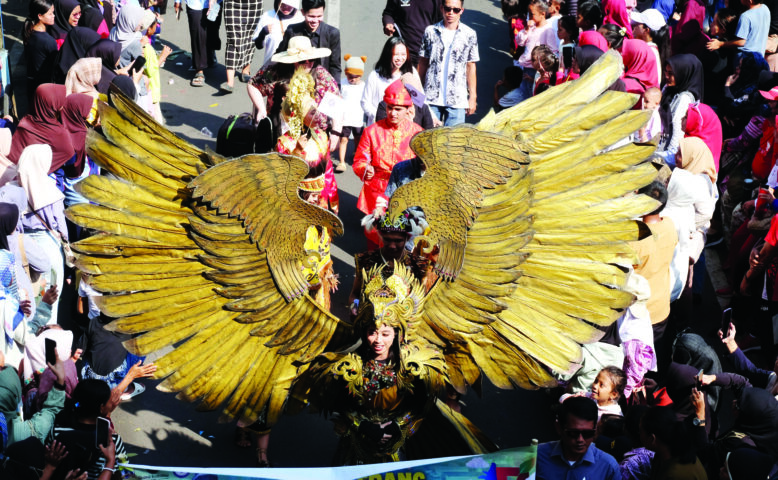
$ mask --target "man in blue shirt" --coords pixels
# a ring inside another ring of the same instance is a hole
[[[536,479],[541,480],[620,480],[621,476],[617,462],[612,456],[599,450],[593,443],[595,437],[598,414],[597,404],[591,399],[586,397],[570,397],[561,404],[555,428],[562,439],[560,441],[544,443],[538,446]]]
[[[747,51],[764,55],[766,49],[771,20],[771,16],[770,9],[762,3],[762,0],[740,0],[743,5],[748,8],[740,16],[735,33],[736,40],[724,41],[716,39],[710,40],[707,45],[708,50],[716,50],[720,48],[736,47],[742,52]]]

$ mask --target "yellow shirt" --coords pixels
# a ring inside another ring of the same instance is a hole
[[[670,311],[670,265],[672,261],[675,247],[678,242],[677,234],[673,222],[668,218],[663,218],[659,222],[647,224],[653,234],[649,237],[631,244],[639,259],[639,263],[635,267],[635,272],[647,279],[652,293],[646,304],[653,325],[661,322],[668,318]]]

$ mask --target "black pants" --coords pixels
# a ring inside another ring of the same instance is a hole
[[[192,9],[187,6],[186,11],[189,28],[191,44],[192,65],[196,72],[206,69],[215,56],[215,51],[221,49],[219,33],[222,15],[221,10],[214,23],[206,19],[207,9],[199,10]]]

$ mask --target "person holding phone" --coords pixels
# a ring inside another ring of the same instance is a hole
[[[108,417],[112,409],[111,390],[107,383],[101,380],[85,379],[80,382],[73,393],[73,406],[68,413],[69,423],[55,425],[51,440],[63,440],[78,435],[94,438],[92,462],[84,467],[90,480],[95,480],[114,477],[117,463],[127,455],[121,436],[112,429]],[[113,443],[113,449],[110,448]]]
[[[0,351],[0,413],[4,414],[7,427],[7,445],[35,436],[42,442],[46,442],[46,437],[54,424],[56,415],[63,409],[65,400],[65,371],[64,362],[59,358],[55,364],[48,364],[48,368],[54,373],[56,380],[52,389],[43,405],[42,409],[26,421],[18,414],[18,407],[22,399],[22,387],[17,370],[13,367],[5,364],[5,357]]]

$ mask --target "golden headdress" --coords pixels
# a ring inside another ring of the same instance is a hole
[[[376,328],[386,325],[399,330],[403,336],[413,329],[423,306],[424,301],[425,289],[415,277],[409,268],[395,261],[393,274],[386,278],[382,275],[387,265],[376,265],[368,271],[363,270],[364,285],[362,298],[368,300],[358,315],[357,323],[373,322]],[[372,308],[366,308],[368,303]],[[372,314],[372,318],[367,317]]]

